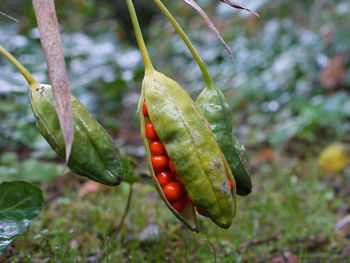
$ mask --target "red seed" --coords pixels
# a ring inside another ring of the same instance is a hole
[[[147,139],[151,140],[153,141],[158,140],[158,136],[155,130],[152,122],[147,122],[145,125],[145,132]]]
[[[179,212],[183,211],[189,202],[189,201],[186,195],[185,197],[184,197],[177,201],[171,203],[171,204],[175,210],[177,210]]]
[[[164,146],[161,141],[157,140],[158,141],[152,141],[149,146],[150,148],[151,153],[154,155],[166,155],[166,151]]]
[[[163,187],[170,183],[174,179],[174,175],[169,171],[162,171],[164,172],[157,173],[156,176],[158,183]]]
[[[168,169],[168,157],[166,156],[160,155],[156,155],[151,157],[151,161],[153,168],[156,173],[158,173],[162,171],[164,171]]]
[[[166,185],[163,189],[164,194],[169,201],[176,201],[180,199],[183,195],[185,191],[184,186],[179,183],[180,182],[173,181]]]
[[[229,183],[231,192],[233,191],[233,184],[230,178],[228,178]]]
[[[196,207],[197,213],[205,217],[207,217],[206,212],[205,214],[204,210],[199,207]]]
[[[169,164],[170,170],[172,173],[176,175],[177,173],[173,164],[171,160],[169,160]]]
[[[143,114],[145,117],[149,117],[149,116],[146,104],[144,101],[142,108]]]

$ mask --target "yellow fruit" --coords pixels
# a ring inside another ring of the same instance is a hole
[[[321,172],[325,173],[338,172],[342,170],[346,165],[348,161],[348,157],[344,147],[342,144],[338,143],[329,146],[324,149],[320,154],[318,160],[318,165]]]

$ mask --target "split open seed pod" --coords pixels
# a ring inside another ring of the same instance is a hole
[[[138,105],[142,138],[147,152],[147,159],[150,173],[155,183],[157,190],[169,209],[184,223],[192,230],[197,230],[196,217],[193,206],[199,207],[214,223],[223,228],[227,228],[231,225],[235,212],[235,188],[231,193],[229,180],[234,183],[234,179],[228,166],[225,158],[221,152],[207,123],[188,94],[183,90],[177,82],[154,70],[147,72],[143,81],[141,97]],[[152,122],[157,135],[164,146],[168,157],[172,162],[178,175],[181,179],[186,190],[191,200],[183,211],[179,212],[175,210],[167,199],[160,184],[158,183],[151,160],[151,153],[149,147],[150,142],[147,138],[145,132],[145,125],[148,121]],[[142,109],[143,102],[147,105],[148,117],[143,116]]]

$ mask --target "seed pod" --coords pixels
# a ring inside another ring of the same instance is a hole
[[[224,96],[220,90],[213,84],[211,86],[207,85],[196,99],[196,104],[209,123],[212,129],[212,131],[220,148],[224,155],[235,178],[237,190],[237,194],[242,195],[247,195],[251,193],[252,185],[247,166],[246,155],[244,147],[234,135],[232,131],[232,120],[230,110]]]
[[[71,170],[79,175],[88,177],[88,178],[106,185],[117,185],[121,183],[123,176],[123,171],[122,164],[119,153],[112,139],[107,132],[90,114],[86,108],[82,105],[80,101],[73,96],[71,96],[74,132],[74,139],[71,154],[68,165]],[[36,124],[39,131],[58,155],[63,159],[65,154],[64,147],[64,138],[60,126],[54,102],[52,89],[50,85],[40,84],[38,83],[30,86],[30,104],[36,119]]]
[[[150,172],[155,182],[157,190],[168,207],[179,219],[192,229],[196,231],[196,221],[192,204],[190,202],[182,213],[175,210],[166,197],[158,181],[152,165],[150,148],[145,129],[145,125],[151,120],[157,135],[164,146],[168,155],[183,183],[194,205],[200,207],[212,221],[221,227],[227,228],[231,225],[235,210],[235,193],[230,191],[228,178],[234,182],[232,175],[222,154],[205,120],[199,112],[195,104],[185,91],[175,81],[156,71],[146,73],[143,83],[141,96],[138,107],[140,120],[141,133],[146,150]],[[145,101],[147,106],[148,118],[143,115],[143,105]]]
[[[214,84],[210,75],[207,69],[197,51],[186,34],[167,8],[163,4],[160,0],[154,0],[155,3],[164,14],[174,27],[183,40],[196,61],[202,72],[206,85],[206,86],[198,97],[196,103],[200,111],[210,124],[212,131],[219,146],[227,161],[236,181],[237,194],[242,195],[248,195],[251,191],[252,185],[247,166],[247,162],[245,150],[243,146],[236,137],[232,134],[232,120],[230,110],[223,94]]]
[[[74,137],[71,154],[69,159],[68,166],[71,170],[79,175],[84,176],[106,185],[116,185],[120,184],[123,178],[123,171],[122,162],[117,148],[116,148],[112,139],[104,128],[93,118],[85,107],[73,96],[71,96],[74,132]],[[36,124],[39,131],[58,155],[65,160],[65,148],[64,140],[55,106],[52,89],[50,85],[42,84],[38,83],[22,64],[7,51],[4,47],[0,45],[0,53],[4,55],[21,73],[27,81],[30,87],[30,105],[36,119]],[[136,180],[130,176],[127,180],[131,183]]]

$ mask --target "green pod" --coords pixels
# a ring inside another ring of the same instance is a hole
[[[209,123],[218,144],[228,163],[236,182],[237,194],[242,195],[248,195],[252,189],[252,184],[246,164],[246,155],[244,147],[234,135],[232,131],[232,120],[230,110],[223,94],[214,84],[206,86],[196,99],[196,103],[199,109]]]
[[[77,174],[106,185],[116,185],[120,184],[123,178],[123,171],[122,162],[117,148],[116,148],[112,139],[104,128],[91,116],[89,112],[79,100],[71,95],[71,101],[73,117],[74,137],[71,153],[68,164],[68,167]],[[35,83],[30,86],[30,105],[36,119],[36,124],[39,131],[58,155],[63,159],[65,155],[63,134],[61,130],[58,117],[55,106],[52,89],[50,85]]]
[[[193,230],[196,230],[196,220],[192,205],[188,205],[182,213],[175,211],[165,197],[161,187],[157,181],[151,163],[150,156],[149,143],[145,135],[145,118],[142,113],[142,102],[146,103],[150,120],[153,124],[159,138],[162,142],[170,159],[173,163],[177,172],[181,178],[188,193],[194,205],[200,207],[214,223],[223,228],[228,228],[232,223],[236,208],[235,203],[235,188],[232,193],[229,186],[228,177],[234,182],[234,179],[224,157],[219,148],[209,128],[209,126],[201,114],[193,101],[177,82],[154,70],[147,71],[143,81],[141,97],[138,108],[140,120],[142,138],[148,154],[148,161],[150,172],[155,182],[157,190],[168,207],[178,218]]]
[[[85,107],[73,96],[71,96],[71,101],[73,117],[74,138],[70,157],[67,165],[71,170],[79,175],[87,177],[95,181],[108,185],[116,185],[120,184],[123,178],[123,168],[121,159],[118,151],[112,139],[104,128],[93,118]],[[4,55],[21,73],[27,81],[30,87],[30,105],[36,119],[36,124],[39,131],[58,155],[64,159],[65,155],[64,140],[55,106],[52,88],[48,85],[38,83],[23,65],[14,57],[0,44],[0,54]],[[136,180],[128,178],[131,183]]]

